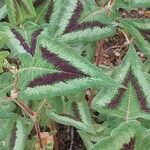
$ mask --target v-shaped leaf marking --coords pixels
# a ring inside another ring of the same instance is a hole
[[[120,83],[121,83],[127,88],[125,89],[117,89],[119,88],[113,89],[105,88],[101,90],[99,94],[97,94],[97,95],[92,102],[92,105],[94,109],[101,113],[103,112],[104,113],[108,115],[113,116],[127,120],[132,119],[136,119],[140,117],[144,118],[149,119],[150,111],[149,94],[148,90],[149,88],[149,84],[147,78],[148,74],[142,72],[142,64],[138,56],[133,44],[131,44],[125,58],[124,59],[122,64],[115,69],[112,73],[113,78]]]
[[[49,23],[50,18],[53,11],[54,5],[54,4],[53,0],[50,1],[52,2],[49,3],[47,12],[45,16],[45,22],[48,23]]]
[[[143,30],[141,29],[139,30],[142,35],[145,39],[145,40],[150,41],[150,30]]]
[[[123,148],[120,150],[134,150],[135,144],[135,138],[131,138],[129,142],[129,143],[123,145]]]
[[[54,5],[54,1],[52,0],[48,0],[51,2],[46,2],[46,0],[36,0],[33,5],[35,8],[39,7],[43,5],[43,10],[45,6],[44,3],[45,3],[47,7],[46,9],[47,9],[46,13],[44,17],[46,23],[49,23],[50,18],[53,11]]]
[[[33,57],[34,56],[36,48],[37,39],[40,34],[41,34],[42,30],[43,29],[37,29],[32,35],[31,42],[29,46],[28,44],[25,40],[24,38],[16,29],[12,28],[11,30],[13,34],[14,34],[16,38],[20,43],[20,45],[22,45],[26,52],[30,53]]]
[[[137,80],[132,72],[132,70],[130,69],[123,83],[122,84],[127,87],[128,83],[131,82],[131,84],[133,87],[136,93],[137,97],[140,107],[140,109],[145,111],[146,112],[150,112],[150,108],[147,106],[147,102],[145,96],[144,98],[144,93]],[[119,89],[118,91],[118,95],[113,99],[112,99],[110,103],[107,104],[107,107],[110,108],[114,109],[115,108],[121,103],[122,98],[126,91],[126,89]]]
[[[46,2],[46,0],[36,0],[33,4],[34,7],[36,8],[42,5],[43,5],[44,2]]]
[[[65,80],[74,79],[88,76],[86,75],[81,71],[79,70],[75,67],[71,65],[70,65],[68,61],[64,60],[56,55],[57,54],[52,53],[48,50],[46,49],[48,48],[41,47],[41,49],[42,57],[46,60],[54,65],[59,71],[55,73],[51,74],[52,73],[48,74],[47,74],[41,77],[39,77],[33,80],[29,83],[28,87],[30,87],[32,88],[36,86],[49,85],[49,84],[51,85],[57,82],[61,81],[65,82]]]
[[[64,32],[65,33],[74,32],[72,31],[79,30],[83,30],[88,28],[92,28],[91,29],[95,27],[99,27],[101,28],[105,26],[105,25],[98,21],[86,22],[80,23],[79,25],[78,20],[79,19],[81,14],[83,11],[83,6],[80,1],[78,1],[76,9],[74,11],[69,23]]]

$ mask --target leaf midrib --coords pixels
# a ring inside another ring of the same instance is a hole
[[[54,73],[58,72],[59,73],[63,73],[75,75],[80,75],[82,74],[77,74],[75,73],[62,71],[54,69],[49,69],[37,67],[27,67],[29,68],[24,68],[19,70],[18,73],[21,73],[25,71],[30,70],[30,71],[33,70],[39,70],[48,71],[52,71],[49,73]]]
[[[126,122],[129,120],[130,109],[131,103],[131,92],[132,94],[131,89],[131,81],[129,85],[129,90],[128,103],[127,107],[126,116],[125,118]]]

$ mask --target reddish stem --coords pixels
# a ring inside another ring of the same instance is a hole
[[[113,4],[114,0],[110,0],[109,3],[111,6]]]
[[[24,103],[20,100],[14,100],[14,102],[18,104],[21,108],[23,110],[32,118],[35,117],[35,113]]]
[[[38,139],[39,144],[41,149],[45,149],[44,148],[41,137],[40,130],[40,126],[38,121],[35,121],[35,128]]]
[[[101,42],[97,42],[97,51],[96,62],[96,66],[99,66],[100,63],[103,55],[103,47],[104,41],[99,41]]]
[[[39,144],[41,149],[45,149],[44,148],[41,137],[40,131],[40,127],[39,123],[36,119],[36,113],[31,110],[26,104],[19,100],[15,100],[13,101],[19,105],[17,106],[20,106],[22,110],[23,110],[34,120],[35,124],[36,133],[37,135]]]
[[[54,121],[51,120],[49,121],[49,127],[51,131],[54,131],[54,132],[57,131],[57,126]],[[58,138],[57,137],[56,134],[52,136],[54,137],[54,150],[59,150],[59,147],[58,147]],[[58,134],[58,133],[57,133]]]

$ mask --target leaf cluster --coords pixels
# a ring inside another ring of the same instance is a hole
[[[150,0],[113,0],[115,1],[91,0],[6,0],[0,2],[0,149],[5,150],[37,150],[41,148],[49,150],[53,148],[53,140],[45,142],[47,138],[54,138],[56,133],[54,122],[75,127],[84,142],[86,149],[91,150],[124,150],[128,149],[133,150],[146,150],[150,149],[149,139],[150,140],[150,74],[150,18],[125,18],[121,15],[119,10],[123,10],[129,12],[136,9],[146,9],[150,8]],[[94,64],[95,60],[96,46],[97,41],[104,41],[118,33],[118,31],[123,33],[126,40],[124,44],[128,50],[121,64],[113,68],[105,68]],[[86,98],[87,91],[92,91],[95,95],[94,99],[90,103]],[[139,57],[137,51],[142,52],[148,60],[142,62]],[[47,128],[48,134],[43,138]]]

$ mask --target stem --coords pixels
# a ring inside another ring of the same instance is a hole
[[[119,31],[122,32],[125,38],[127,43],[126,42],[127,45],[131,43],[132,42],[132,38],[131,41],[128,36],[122,29],[118,28]]]
[[[99,66],[101,59],[103,55],[103,50],[104,52],[103,47],[104,41],[98,41],[97,44],[97,53],[96,62],[96,66]]]
[[[110,6],[116,1],[114,0],[110,0],[109,3]]]
[[[36,117],[35,116],[35,112],[33,112],[26,104],[25,106],[25,102],[24,104],[20,99],[19,101],[18,99],[13,101],[23,110],[32,118]]]
[[[115,0],[110,0],[107,6],[106,7],[107,11],[106,9],[106,12],[109,17],[110,13],[110,12],[114,3],[115,3]]]
[[[49,121],[48,125],[51,131],[54,132],[53,139],[54,137],[54,150],[59,150],[58,143],[58,139],[55,132],[57,132],[57,127],[57,126],[54,121],[50,120]],[[57,134],[58,134],[59,133],[57,133]]]
[[[104,41],[98,41],[97,44],[96,54],[96,58],[95,62],[96,66],[99,66],[100,62],[101,64],[102,58],[104,51],[103,47]],[[94,97],[94,89],[89,89],[87,92],[89,106],[90,106],[92,101]]]
[[[70,131],[71,129],[71,136],[70,141],[71,141],[69,150],[73,150],[74,140],[74,127],[71,127]]]
[[[44,149],[44,147],[41,139],[40,128],[39,122],[37,121],[37,117],[36,113],[31,110],[23,101],[19,100],[19,91],[18,87],[19,79],[18,69],[14,66],[9,66],[11,65],[7,64],[9,71],[13,73],[15,77],[14,83],[13,86],[13,91],[12,89],[10,98],[7,99],[14,101],[23,111],[25,111],[30,117],[31,118],[32,118],[35,124],[36,133],[37,135],[39,144],[41,149]]]
[[[45,149],[44,148],[41,137],[40,130],[40,126],[38,121],[35,121],[35,128],[38,139],[39,144],[41,149]]]

